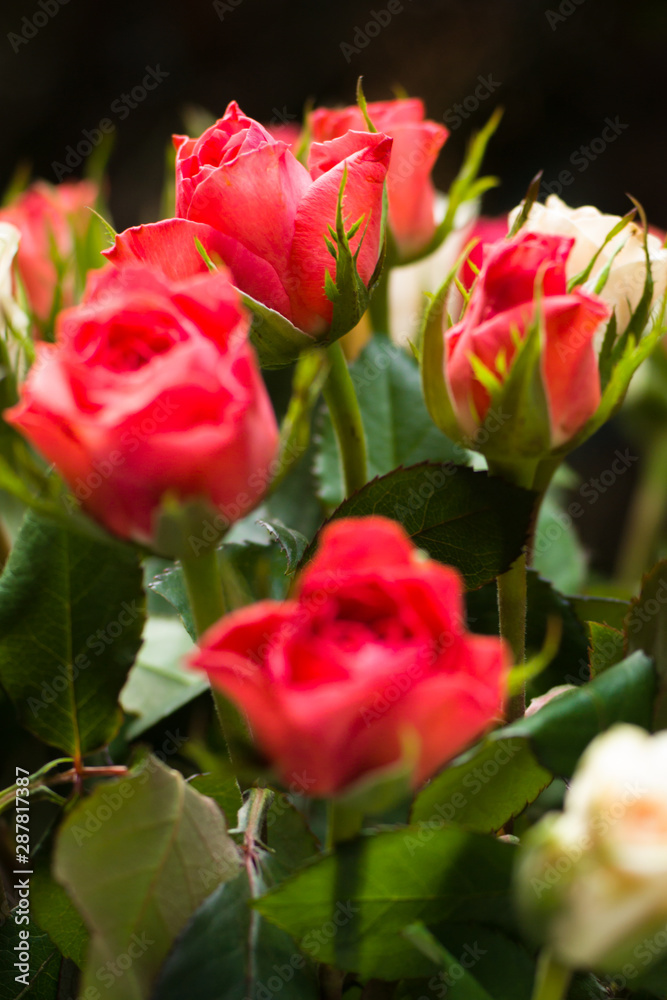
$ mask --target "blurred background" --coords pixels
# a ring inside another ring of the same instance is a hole
[[[664,57],[667,21],[666,0],[393,0],[339,0],[335,3],[279,0],[120,0],[105,5],[75,0],[4,0],[0,14],[0,78],[2,85],[0,187],[4,189],[20,164],[52,182],[80,177],[85,166],[81,154],[103,131],[112,137],[107,197],[117,230],[160,218],[169,136],[193,126],[198,108],[220,117],[230,99],[236,99],[247,114],[269,124],[296,123],[308,101],[318,104],[352,103],[360,73],[369,100],[389,98],[398,90],[425,98],[428,116],[447,125],[451,133],[435,171],[436,186],[446,191],[460,164],[467,139],[501,103],[507,112],[490,148],[485,169],[501,178],[502,186],[486,195],[483,211],[490,215],[502,213],[520,201],[533,174],[543,168],[545,188],[575,205],[592,202],[604,211],[621,214],[628,209],[627,191],[642,202],[653,225],[667,229],[667,132],[665,128]],[[588,508],[577,526],[598,571],[609,572],[636,476],[636,463],[610,493]],[[615,447],[627,445],[624,426],[615,422],[570,461],[586,478],[605,468]]]
[[[334,3],[302,0],[122,0],[104,4],[73,0],[3,0],[0,15],[0,78],[2,86],[0,186],[7,184],[19,160],[31,163],[36,174],[55,181],[54,162],[64,164],[68,146],[75,147],[106,118],[113,123],[114,146],[109,165],[111,208],[118,229],[158,217],[166,141],[171,133],[184,130],[186,107],[196,104],[220,117],[229,99],[237,99],[246,113],[265,122],[299,120],[305,101],[353,103],[356,77],[363,73],[368,99],[389,98],[396,86],[425,99],[429,116],[448,125],[452,132],[435,173],[438,186],[446,190],[457,169],[469,132],[483,123],[498,103],[507,108],[503,124],[492,144],[486,166],[502,178],[502,187],[489,196],[484,208],[492,214],[515,205],[538,168],[557,194],[560,173],[570,174],[561,194],[573,205],[593,201],[599,208],[621,214],[628,208],[627,190],[644,203],[652,223],[667,229],[667,208],[664,70],[667,6],[664,0],[424,0],[338,0]],[[122,100],[142,85],[148,69],[158,70],[161,80],[132,108]],[[618,131],[609,143],[602,137],[609,117]],[[80,164],[64,177],[80,175]]]

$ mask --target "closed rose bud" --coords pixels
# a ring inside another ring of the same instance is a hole
[[[601,251],[583,288],[592,291],[605,268],[611,263],[609,274],[604,286],[599,293],[600,297],[614,309],[618,336],[627,328],[632,314],[642,298],[646,277],[646,261],[643,230],[632,221],[622,229]],[[550,195],[544,204],[534,203],[521,231],[559,235],[572,238],[574,243],[566,265],[566,275],[569,280],[584,270],[594,255],[604,243],[607,236],[620,221],[620,217],[602,213],[593,206],[571,208],[555,195]],[[652,302],[656,303],[667,291],[667,250],[663,249],[661,240],[657,235],[648,234],[648,248],[654,285]],[[521,209],[519,205],[510,214],[510,226],[514,222]]]
[[[197,237],[211,257],[223,261],[231,270],[233,283],[248,295],[286,317],[295,326],[313,337],[325,332],[332,319],[333,305],[325,290],[326,272],[335,278],[337,268],[326,242],[331,239],[342,181],[346,177],[342,206],[347,228],[363,220],[349,244],[353,253],[361,246],[356,262],[360,278],[368,286],[380,254],[383,188],[393,141],[385,135],[351,132],[334,141],[311,145],[308,170],[296,159],[285,141],[274,139],[262,125],[246,116],[233,101],[222,118],[196,139],[174,136],[176,147],[176,219],[131,229],[117,236],[115,247],[105,254],[116,265],[139,261],[150,263],[174,277],[184,277],[206,268],[194,245]]]
[[[307,794],[321,796],[336,795],[373,771],[401,763],[406,745],[414,747],[411,783],[416,786],[492,725],[502,711],[510,654],[498,638],[471,635],[464,627],[463,584],[456,571],[425,558],[396,523],[380,517],[335,521],[323,530],[318,553],[303,571],[292,599],[283,602],[266,601],[230,614],[205,634],[190,664],[208,673],[211,682],[245,711],[257,742],[288,786],[305,771]]]
[[[424,103],[417,98],[368,103],[367,110],[374,127],[394,140],[387,178],[389,225],[400,256],[409,257],[425,248],[435,233],[436,223],[436,195],[431,175],[438,155],[449,134],[445,127],[424,117]],[[313,138],[317,141],[330,140],[342,135],[349,129],[361,131],[366,129],[365,119],[357,106],[352,106],[342,109],[317,109],[309,116]]]
[[[21,237],[17,258],[19,274],[24,285],[31,310],[39,321],[46,322],[50,317],[55,305],[70,306],[74,300],[74,284],[72,270],[66,266],[72,262],[75,245],[75,237],[83,235],[92,217],[89,208],[93,206],[97,197],[97,186],[88,180],[51,186],[43,182],[37,182],[24,191],[13,203],[0,211],[0,220],[11,223],[19,229]],[[55,300],[60,282],[61,301]],[[60,276],[57,261],[64,270],[64,276]]]
[[[8,325],[19,334],[25,336],[28,326],[28,319],[16,301],[13,293],[12,270],[13,263],[18,249],[21,237],[20,231],[14,226],[6,222],[0,222],[0,331],[4,332]]]
[[[665,950],[667,922],[667,732],[652,735],[635,726],[618,725],[595,739],[582,757],[566,795],[562,814],[548,814],[529,832],[522,847],[516,874],[516,889],[520,913],[528,933],[546,943],[558,961],[572,968],[587,968],[614,974],[629,962],[637,973]]]
[[[271,476],[267,471],[276,454],[278,436],[274,414],[247,338],[249,319],[225,273],[208,274],[179,283],[170,281],[145,268],[129,268],[122,271],[111,270],[95,277],[85,303],[59,314],[56,344],[38,344],[36,361],[22,387],[20,404],[5,412],[5,418],[22,432],[49,461],[53,462],[84,509],[118,535],[150,544],[154,539],[160,506],[166,494],[179,501],[202,501],[231,522],[258,503]]]
[[[540,458],[570,442],[596,411],[601,397],[598,361],[593,342],[597,329],[609,318],[610,308],[599,298],[579,290],[567,292],[566,263],[574,242],[570,238],[521,232],[511,239],[502,239],[488,248],[463,319],[445,332],[445,374],[453,421],[452,435],[475,442],[491,405],[491,391],[507,416],[500,434],[488,436],[487,453]],[[524,387],[520,392],[514,383],[513,367],[525,340],[540,321],[538,350],[520,372]],[[512,383],[512,394],[503,395],[503,387]]]

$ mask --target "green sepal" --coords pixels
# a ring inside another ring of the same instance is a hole
[[[483,128],[471,137],[464,161],[448,193],[448,203],[444,219],[436,228],[434,235],[426,246],[418,252],[400,259],[399,264],[412,263],[430,255],[438,249],[454,228],[456,215],[462,204],[479,199],[483,193],[499,184],[498,178],[491,176],[478,177],[479,172],[488,143],[500,124],[504,109],[499,107],[493,113]]]
[[[569,280],[567,284],[567,291],[570,292],[576,287],[582,284],[588,279],[595,264],[602,251],[614,237],[620,233],[633,219],[636,213],[636,209],[633,209],[620,219],[609,232],[600,246],[594,254],[585,268],[580,272]],[[596,285],[596,294],[598,293],[598,289]],[[607,272],[608,264],[605,270]]]
[[[330,226],[330,232],[333,244],[332,254],[336,260],[335,279],[327,269],[325,277],[325,290],[327,297],[333,304],[333,315],[325,342],[330,343],[337,340],[356,326],[368,307],[373,289],[379,278],[384,260],[386,224],[385,197],[383,197],[381,236],[381,254],[368,288],[360,277],[357,266],[357,261],[370,219],[359,218],[346,230],[343,215],[343,198],[347,180],[347,166],[345,164],[337,201],[335,230]],[[364,230],[356,250],[353,254],[349,242],[356,233],[364,221]]]
[[[530,182],[526,195],[521,204],[521,210],[517,216],[508,234],[508,237],[513,237],[519,232],[527,220],[533,205],[537,199],[543,174],[541,169]]]

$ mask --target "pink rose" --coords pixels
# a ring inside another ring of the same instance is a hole
[[[157,511],[167,491],[182,501],[204,499],[231,521],[259,502],[278,443],[276,420],[247,338],[249,319],[225,273],[208,274],[178,283],[166,280],[145,267],[94,275],[92,291],[83,304],[59,314],[56,344],[38,344],[36,361],[21,389],[21,403],[5,412],[5,418],[20,430],[48,460],[54,463],[86,510],[118,535],[144,542],[152,541]],[[252,489],[253,475],[263,486],[259,492]]]
[[[435,190],[430,176],[439,152],[449,135],[447,128],[433,121],[424,119],[424,104],[419,98],[371,103],[367,107],[369,116],[375,128],[394,139],[387,179],[389,222],[393,236],[402,257],[408,257],[425,248],[433,236],[436,228],[435,209]],[[320,142],[333,139],[351,129],[363,130],[367,127],[359,107],[351,106],[341,110],[316,109],[310,117],[313,138]]]
[[[256,739],[287,785],[306,772],[308,794],[324,796],[340,792],[369,772],[400,762],[406,749],[415,751],[412,783],[416,786],[488,728],[502,711],[510,655],[501,639],[471,635],[465,630],[462,581],[456,571],[423,557],[397,523],[380,517],[334,521],[323,531],[318,553],[303,571],[293,598],[283,602],[265,601],[232,613],[207,632],[189,663],[207,672],[211,681],[246,712]]]
[[[221,259],[231,270],[234,284],[249,295],[285,316],[296,326],[312,336],[323,332],[332,319],[333,307],[325,292],[325,272],[335,276],[336,265],[328,249],[329,227],[335,225],[337,200],[343,176],[347,172],[343,209],[348,228],[360,218],[364,221],[350,243],[353,251],[362,245],[356,262],[361,279],[368,285],[376,266],[380,250],[382,195],[392,142],[387,136],[353,131],[331,142],[312,144],[307,170],[293,155],[286,142],[274,139],[262,125],[245,116],[234,101],[230,104],[223,118],[196,139],[176,136],[176,211],[177,219],[128,230],[117,238],[115,247],[105,255],[113,262],[149,261],[182,277],[204,267],[193,255],[194,237],[198,237],[212,257]]]

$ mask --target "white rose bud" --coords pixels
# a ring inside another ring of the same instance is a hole
[[[563,813],[546,815],[527,835],[519,857],[516,880],[519,909],[527,929],[547,943],[558,961],[571,968],[587,968],[611,974],[631,965],[636,976],[664,949],[667,938],[667,731],[652,736],[639,727],[619,724],[594,740],[581,759],[565,798]]]
[[[4,333],[5,329],[8,324],[18,333],[23,336],[27,335],[28,325],[28,319],[15,300],[13,293],[12,264],[18,249],[21,234],[17,227],[9,223],[0,222],[0,332]]]
[[[646,278],[646,263],[643,228],[630,221],[602,250],[583,289],[593,292],[599,276],[613,257],[611,267],[605,285],[598,295],[615,310],[618,336],[627,328],[632,314],[641,300]],[[621,217],[602,213],[593,206],[571,208],[555,195],[549,195],[544,205],[534,202],[523,228],[531,232],[556,234],[573,237],[575,242],[567,262],[566,271],[568,280],[583,271]],[[667,286],[667,251],[656,236],[648,234],[648,249],[654,286],[652,304],[657,303],[665,293]],[[509,215],[511,227],[522,208],[518,205]]]

